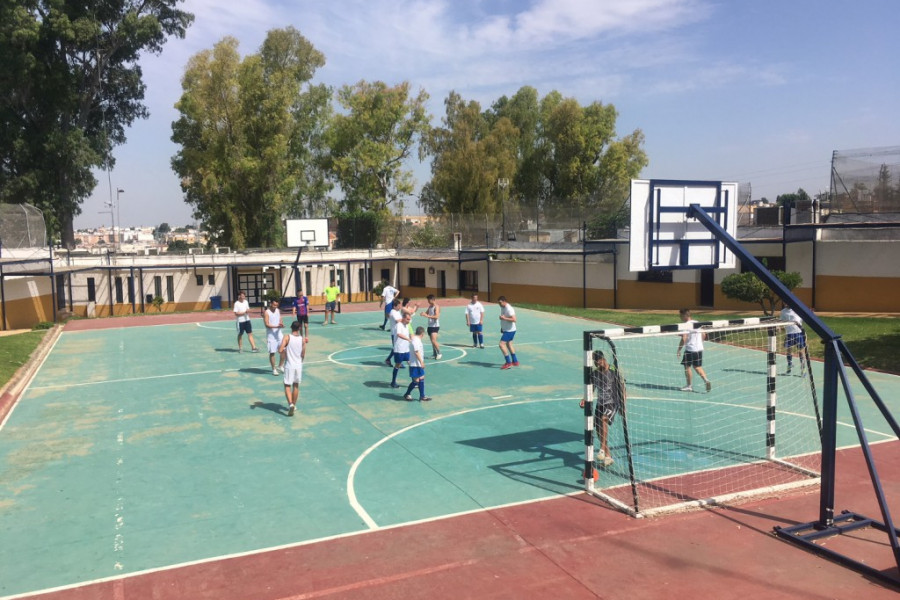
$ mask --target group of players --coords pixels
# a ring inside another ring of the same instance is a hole
[[[433,360],[438,360],[442,357],[439,340],[440,322],[440,308],[433,294],[427,296],[428,307],[418,314],[428,320],[427,327],[420,326],[413,329],[411,325],[412,318],[418,309],[418,305],[410,303],[410,298],[399,299],[399,291],[385,281],[383,287],[379,306],[384,308],[384,319],[380,328],[389,330],[391,334],[391,352],[384,361],[387,366],[393,367],[391,388],[400,388],[396,378],[404,362],[408,364],[411,381],[404,395],[404,400],[411,401],[413,389],[418,388],[420,401],[431,401],[425,392],[425,366],[423,338],[426,332],[431,343]],[[500,306],[501,338],[499,345],[505,361],[501,369],[508,369],[519,364],[513,343],[516,331],[516,320],[515,309],[502,295],[497,301]],[[484,349],[483,325],[485,310],[475,293],[466,307],[465,314],[467,326],[472,336],[473,347]]]
[[[427,297],[428,307],[419,315],[428,319],[427,327],[411,328],[412,318],[419,306],[410,304],[410,298],[398,299],[399,291],[384,281],[380,304],[384,309],[384,320],[380,328],[384,329],[389,325],[392,340],[391,351],[384,363],[393,367],[391,387],[398,388],[397,375],[405,362],[409,367],[410,383],[404,395],[405,400],[412,401],[412,391],[418,389],[418,401],[431,401],[425,392],[425,366],[423,338],[427,331],[432,347],[432,359],[438,360],[442,357],[438,337],[440,329],[440,308],[433,294]],[[302,365],[308,341],[309,300],[300,290],[292,305],[291,335],[283,336],[282,331],[284,325],[277,301],[272,300],[262,313],[266,334],[266,343],[273,375],[283,374],[289,416],[293,416],[299,396],[299,385],[302,378]],[[505,370],[520,365],[512,342],[516,332],[516,317],[515,310],[502,295],[497,301],[500,306],[501,338],[499,345],[505,361],[501,368]],[[253,336],[249,303],[244,292],[240,291],[233,308],[237,324],[238,353],[243,351],[243,335],[246,334],[253,353],[259,351]],[[465,310],[466,322],[473,339],[473,347],[484,348],[483,325],[485,310],[475,294]],[[325,292],[326,308],[324,324],[335,323],[334,316],[338,288],[333,283]],[[276,355],[280,358],[276,366]]]

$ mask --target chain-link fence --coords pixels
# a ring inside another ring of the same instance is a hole
[[[43,248],[47,246],[47,231],[42,211],[28,204],[11,204],[1,203],[0,208],[0,247],[7,248]]]
[[[889,213],[900,212],[900,146],[886,147],[839,151],[833,151],[830,197],[822,211],[831,213]]]

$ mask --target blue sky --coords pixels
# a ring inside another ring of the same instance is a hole
[[[812,194],[829,189],[832,151],[900,144],[900,121],[897,117],[900,80],[896,59],[900,54],[900,2],[891,0],[418,0],[240,0],[188,0],[181,5],[196,17],[184,40],[170,40],[161,55],[142,58],[150,117],[128,129],[128,143],[115,149],[117,164],[111,173],[97,172],[98,186],[75,221],[76,228],[111,224],[106,202],[123,188],[119,213],[123,225],[181,225],[193,222],[169,163],[177,148],[170,140],[183,70],[189,57],[229,35],[239,39],[242,54],[255,53],[269,29],[293,25],[327,58],[313,81],[336,87],[361,81],[407,82],[428,92],[434,125],[443,117],[443,101],[452,89],[484,106],[529,84],[543,97],[553,89],[584,104],[596,101],[614,105],[618,111],[617,132],[621,136],[641,128],[650,162],[641,177],[726,180],[751,183],[754,200],[803,189]],[[429,178],[428,166],[411,163],[420,186]]]

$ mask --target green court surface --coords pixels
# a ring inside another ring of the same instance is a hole
[[[259,318],[254,321],[260,354],[237,353],[234,323],[227,321],[63,333],[0,432],[0,596],[13,595],[382,528],[580,492],[583,458],[582,331],[601,327],[600,323],[519,309],[516,344],[521,367],[500,371],[498,308],[490,304],[485,320],[486,349],[472,348],[461,307],[444,308],[441,321],[442,360],[427,362],[427,391],[432,403],[407,402],[401,397],[409,380],[405,370],[400,372],[401,389],[389,388],[391,369],[384,365],[390,345],[380,312],[339,314],[337,325],[323,326],[313,315],[298,414],[287,418],[282,379],[272,375]],[[861,403],[873,442],[890,438],[870,402]],[[731,401],[727,386],[717,386],[708,394],[693,394],[697,404]],[[673,351],[673,387],[651,391],[659,396],[675,396],[683,378]],[[855,444],[855,435],[842,408],[839,445]],[[878,390],[900,389],[896,377],[874,373],[872,379]],[[712,376],[716,371],[716,351],[709,351],[706,365]],[[651,392],[634,388],[629,400]]]

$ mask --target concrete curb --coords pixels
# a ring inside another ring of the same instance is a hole
[[[47,333],[32,353],[27,362],[19,368],[9,381],[0,389],[0,426],[4,423],[7,417],[14,407],[23,391],[31,381],[39,368],[62,333],[62,325],[55,325]]]

